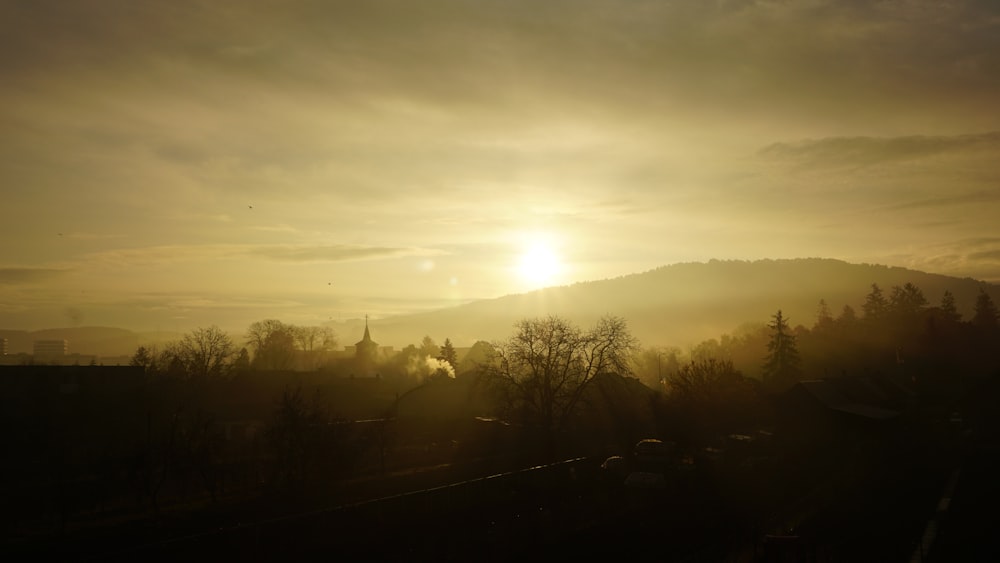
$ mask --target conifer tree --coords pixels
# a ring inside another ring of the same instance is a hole
[[[952,293],[948,290],[946,290],[943,295],[940,307],[945,320],[956,323],[961,321],[961,315],[958,311],[955,299]]]
[[[833,323],[833,318],[828,305],[825,299],[820,299],[817,311],[817,319],[814,328],[822,330],[830,328]]]
[[[871,284],[872,291],[866,296],[866,300],[862,307],[865,319],[870,321],[883,318],[887,310],[888,304],[880,288],[875,282]]]
[[[910,317],[922,311],[927,306],[927,301],[922,292],[918,287],[913,284],[908,282],[902,286],[893,286],[891,295],[889,301],[889,310],[895,315],[903,317]]]
[[[796,381],[800,373],[800,360],[795,337],[792,333],[787,320],[779,309],[768,325],[772,332],[768,346],[768,353],[763,366],[764,381],[773,385],[784,386]]]
[[[977,297],[974,310],[974,315],[972,320],[973,324],[980,328],[988,330],[995,330],[998,326],[998,318],[1000,318],[997,307],[988,293],[981,287],[980,293]]]
[[[453,368],[457,368],[457,353],[450,339],[446,338],[443,345],[441,346],[439,360],[449,363]]]
[[[850,305],[845,305],[840,314],[837,320],[838,323],[842,325],[847,326],[851,325],[856,322],[857,319],[855,311]]]

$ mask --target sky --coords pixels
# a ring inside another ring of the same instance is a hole
[[[677,262],[824,256],[1000,282],[1000,4],[994,1],[706,0],[201,1],[137,2],[130,0],[0,0],[0,329],[96,325],[178,331],[213,324],[237,330],[265,317],[303,324],[417,312],[559,284],[621,276]]]

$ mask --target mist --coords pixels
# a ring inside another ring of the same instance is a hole
[[[0,477],[0,544],[7,559],[496,560],[637,559],[683,561],[988,561],[1000,447],[1000,231],[1000,32],[1000,5],[977,0],[803,1],[424,0],[139,3],[102,2],[0,2],[0,238],[0,437],[6,446]]]

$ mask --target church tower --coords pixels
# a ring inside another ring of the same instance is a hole
[[[364,372],[369,372],[373,369],[378,356],[379,344],[371,339],[368,323],[368,317],[366,314],[365,321],[365,330],[362,340],[356,343],[355,348],[356,360],[359,368]]]

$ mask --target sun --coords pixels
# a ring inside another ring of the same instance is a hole
[[[542,239],[534,239],[527,241],[520,256],[517,271],[523,282],[532,287],[543,287],[552,284],[560,272],[562,267],[559,256],[549,241]]]

